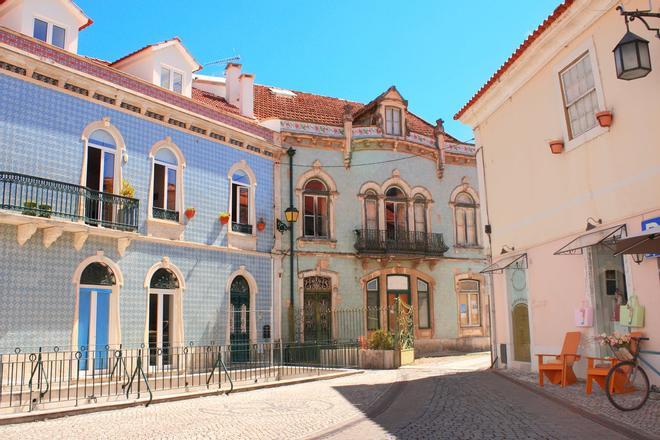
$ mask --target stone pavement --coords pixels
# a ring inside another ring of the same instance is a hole
[[[475,371],[487,368],[489,361],[488,355],[461,356],[418,360],[414,365],[395,371],[372,371],[336,379],[222,396],[216,396],[154,405],[148,408],[136,407],[107,412],[82,415],[48,421],[0,427],[0,439],[74,439],[78,438],[183,439],[299,439],[310,438],[383,439],[396,438],[433,439],[541,438],[618,439],[626,437],[491,372]]]
[[[640,410],[624,412],[617,410],[609,401],[605,393],[598,385],[594,384],[592,395],[586,396],[584,381],[580,380],[575,384],[564,388],[546,383],[542,390],[571,404],[583,410],[596,415],[606,417],[614,422],[640,431],[652,437],[660,438],[660,395],[652,393],[646,404]],[[537,387],[538,383],[538,374],[511,369],[497,371],[512,378]]]

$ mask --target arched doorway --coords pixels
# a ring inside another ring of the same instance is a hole
[[[331,311],[332,303],[331,299],[332,295],[332,285],[330,277],[318,276],[308,276],[303,279],[304,298],[303,311],[303,337],[305,342],[329,342],[332,338],[332,332]]]
[[[530,347],[530,334],[529,323],[528,306],[524,303],[519,303],[513,307],[512,314],[513,334],[514,356],[514,360],[522,362],[531,362]]]
[[[79,368],[83,370],[88,370],[90,366],[89,357],[93,358],[92,368],[97,371],[107,368],[110,327],[110,317],[111,297],[114,287],[117,283],[115,274],[109,266],[101,262],[92,262],[84,268],[80,276],[78,298],[77,345],[81,353]]]
[[[238,362],[249,362],[250,358],[250,289],[249,284],[245,277],[238,275],[232,281],[230,288],[230,333],[231,359],[233,363]]]
[[[178,296],[180,286],[179,279],[173,271],[167,268],[161,267],[154,272],[149,283],[148,310],[148,331],[149,365],[161,367],[172,365],[171,347],[177,343],[182,343],[177,336],[181,333],[178,327],[183,324],[177,318],[180,302]]]

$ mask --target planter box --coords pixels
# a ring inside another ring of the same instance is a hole
[[[363,369],[393,369],[398,367],[395,364],[395,350],[382,350],[360,349],[359,352],[359,367]]]
[[[399,363],[398,361],[399,366],[404,365],[409,365],[414,363],[415,355],[414,347],[410,349],[406,349],[398,351],[399,357]]]

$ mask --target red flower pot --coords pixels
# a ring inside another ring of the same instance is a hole
[[[266,225],[263,219],[261,218],[257,224],[257,227],[258,231],[262,231],[264,230]]]
[[[184,213],[187,219],[189,220],[193,218],[196,214],[196,210],[193,208],[187,208]]]
[[[603,111],[595,113],[595,117],[597,118],[598,122],[601,127],[610,127],[612,123],[613,117],[612,112],[610,111]]]
[[[549,142],[549,144],[552,154],[561,154],[564,150],[564,144],[563,140],[559,139],[557,140],[553,140]]]
[[[220,214],[219,219],[221,223],[221,224],[225,225],[229,222],[230,216],[228,215],[221,215]]]

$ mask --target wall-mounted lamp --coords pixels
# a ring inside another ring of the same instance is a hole
[[[631,256],[633,260],[636,264],[640,264],[643,262],[644,258],[644,254],[631,254]]]
[[[648,75],[652,71],[649,47],[649,41],[629,31],[629,22],[633,21],[637,19],[643,23],[649,31],[656,32],[656,37],[660,38],[660,28],[652,28],[646,20],[650,18],[660,18],[660,13],[655,13],[650,11],[625,11],[622,5],[616,8],[624,17],[627,32],[613,50],[615,60],[616,74],[618,79],[631,80],[642,78]]]
[[[602,219],[597,219],[597,220],[591,217],[590,216],[587,220],[587,225],[585,229],[585,231],[589,231],[594,229],[598,227],[598,225],[602,225]]]
[[[299,211],[295,207],[291,206],[285,210],[285,217],[286,221],[292,225],[294,223],[298,221]],[[283,233],[290,230],[292,227],[283,222],[279,219],[277,219],[276,224],[277,230],[281,233]]]
[[[504,245],[501,250],[500,255],[502,255],[506,254],[515,250],[515,247],[506,245]]]

